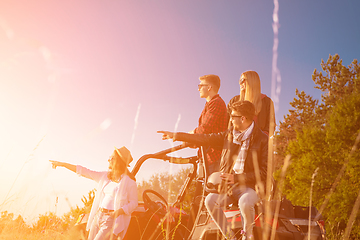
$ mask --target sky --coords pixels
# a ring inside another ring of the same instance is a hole
[[[81,198],[97,185],[93,181],[80,177],[64,168],[51,169],[50,159],[82,165],[95,170],[106,170],[108,166],[107,160],[115,147],[127,146],[134,157],[130,170],[141,156],[171,147],[174,143],[162,140],[158,130],[174,130],[187,132],[195,128],[205,103],[199,96],[197,86],[201,75],[216,74],[222,79],[219,93],[226,103],[234,96],[239,94],[238,80],[242,72],[249,70],[258,71],[261,81],[262,92],[276,101],[276,122],[282,121],[291,107],[289,103],[294,99],[296,88],[320,99],[321,92],[315,88],[311,77],[314,69],[321,70],[320,62],[337,53],[346,66],[360,57],[360,16],[358,12],[360,2],[356,0],[251,1],[247,0],[152,1],[88,0],[32,0],[0,0],[0,212],[6,211],[23,216],[27,222],[34,222],[39,215],[51,211],[61,215],[77,205],[82,206]],[[146,179],[154,173],[174,172],[179,168],[154,160],[142,168],[137,176],[138,180]],[[188,150],[178,154],[184,156],[193,155],[197,150]],[[273,18],[275,2],[280,7]],[[278,26],[278,34],[274,34],[274,26]],[[274,38],[278,44],[274,49]]]

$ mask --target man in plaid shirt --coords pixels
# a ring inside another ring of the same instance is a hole
[[[200,82],[198,86],[198,90],[201,98],[205,98],[206,102],[205,106],[201,114],[199,119],[199,123],[198,127],[194,129],[191,133],[207,134],[210,133],[217,133],[225,131],[227,129],[228,121],[227,109],[225,103],[218,93],[220,86],[220,78],[216,75],[211,74],[209,75],[205,75],[199,78]],[[219,171],[219,162],[221,154],[222,149],[215,149],[210,147],[205,149],[207,161],[208,171],[208,176],[215,171]]]

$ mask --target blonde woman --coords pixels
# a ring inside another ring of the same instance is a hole
[[[125,235],[130,222],[132,212],[134,211],[138,204],[137,187],[135,179],[127,168],[128,165],[133,159],[129,150],[125,147],[120,148],[116,148],[108,160],[109,164],[109,170],[102,172],[93,171],[81,166],[67,163],[50,160],[54,169],[57,167],[63,167],[85,177],[93,180],[97,182],[98,186],[88,220],[86,229],[90,230],[88,240],[114,240],[119,238],[122,239]]]
[[[264,132],[272,137],[275,129],[275,118],[274,105],[272,100],[264,94],[261,93],[261,85],[260,78],[257,72],[249,70],[242,73],[239,81],[240,89],[240,94],[232,98],[228,104],[228,113],[229,111],[229,107],[235,102],[247,100],[253,103],[255,107],[255,115],[254,120],[260,129]]]

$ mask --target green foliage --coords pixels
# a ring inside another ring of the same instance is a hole
[[[151,189],[157,192],[161,195],[167,200],[169,204],[175,202],[176,198],[179,193],[181,188],[184,183],[187,176],[192,168],[191,168],[182,169],[175,173],[176,174],[171,175],[167,172],[161,173],[157,173],[151,176],[148,181],[142,181],[138,186],[138,195],[140,202],[142,199],[142,195],[143,191],[147,189]],[[188,209],[190,208],[190,204],[192,193],[196,192],[194,184],[192,184],[185,198],[183,208]]]
[[[311,129],[304,128],[302,132],[298,132],[297,141],[293,141],[289,143],[288,150],[292,155],[292,163],[289,167],[285,182],[286,186],[285,193],[290,200],[292,200],[293,204],[302,205],[308,205],[309,199],[309,194],[301,194],[304,193],[308,193],[310,188],[311,180],[312,175],[317,167],[319,167],[319,163],[323,157],[320,152],[319,154],[316,149],[323,149],[323,139],[324,135],[321,130],[315,128]],[[320,167],[319,171],[320,173],[322,169]]]
[[[290,141],[296,138],[297,131],[301,131],[302,127],[306,124],[316,125],[317,121],[320,121],[314,116],[316,115],[315,110],[318,105],[318,100],[313,99],[310,95],[305,94],[303,91],[301,93],[297,88],[295,94],[296,92],[297,99],[295,98],[290,104],[294,109],[289,110],[289,114],[285,115],[283,122],[280,122],[279,129],[281,130],[276,133],[276,145],[275,166],[277,170],[282,163],[282,161],[288,153],[286,149]]]
[[[310,193],[311,178],[316,168],[319,168],[315,181],[313,191],[313,204],[319,208],[324,200],[344,164],[347,168],[342,176],[323,213],[330,238],[338,239],[345,229],[360,188],[360,165],[359,161],[360,153],[358,149],[350,156],[356,138],[360,131],[360,66],[355,59],[348,67],[343,66],[338,55],[330,56],[327,62],[321,61],[322,73],[315,70],[312,76],[317,88],[323,92],[320,103],[304,93],[296,90],[297,99],[290,103],[293,108],[280,124],[280,129],[276,136],[277,146],[276,150],[278,164],[289,153],[292,157],[285,181],[283,193],[295,204],[308,205]],[[351,239],[360,239],[359,227],[352,227]],[[359,214],[353,226],[360,226],[360,218]]]
[[[360,85],[360,81],[359,77],[360,73],[360,65],[358,64],[356,59],[347,67],[342,65],[342,61],[337,54],[333,56],[330,55],[328,61],[325,63],[322,59],[321,64],[323,72],[320,72],[315,69],[312,78],[316,85],[315,87],[323,92],[322,97],[322,103],[319,110],[330,110],[334,106],[335,106],[338,100],[354,92],[355,91],[359,91]]]
[[[337,105],[333,108],[333,112],[330,116],[327,127],[327,132],[326,140],[329,146],[328,152],[331,154],[331,159],[333,163],[343,165],[346,160],[347,167],[344,175],[340,182],[336,192],[331,200],[334,206],[329,205],[328,210],[331,213],[330,216],[336,217],[337,222],[347,222],[358,193],[360,189],[360,166],[359,162],[360,154],[359,150],[355,151],[353,155],[349,157],[349,153],[353,147],[356,138],[360,130],[360,96],[358,92],[353,92],[352,94],[339,101]],[[360,225],[359,218],[355,225]]]

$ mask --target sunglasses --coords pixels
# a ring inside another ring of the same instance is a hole
[[[233,115],[231,114],[230,116],[231,118],[242,117],[241,115]]]
[[[202,88],[204,86],[208,86],[208,84],[198,84],[198,89]]]

